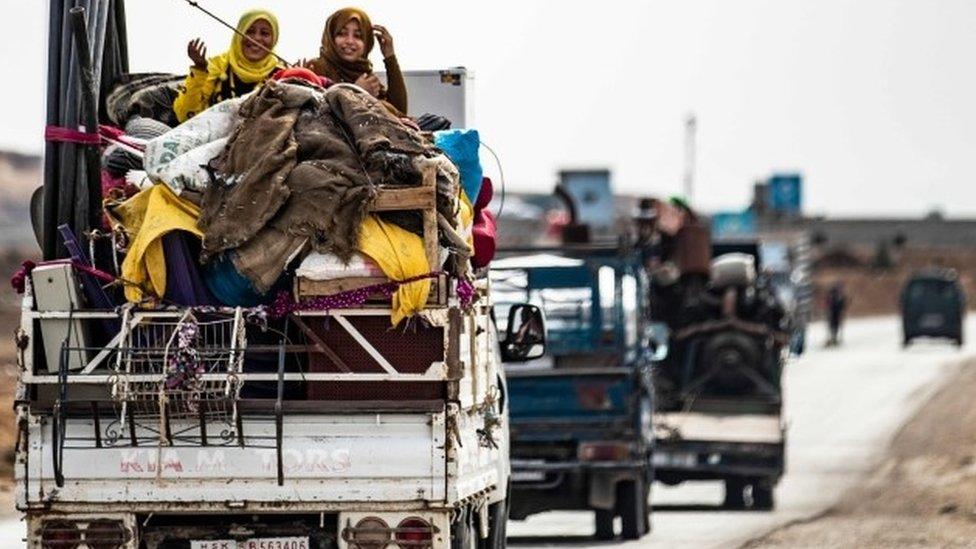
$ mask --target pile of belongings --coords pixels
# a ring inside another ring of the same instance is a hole
[[[289,288],[289,279],[305,259],[333,266],[340,263],[357,272],[378,272],[393,281],[420,279],[400,286],[393,297],[393,324],[420,311],[426,303],[431,283],[424,275],[445,272],[459,279],[470,278],[476,201],[481,193],[481,175],[478,167],[476,184],[468,191],[470,176],[463,178],[457,167],[428,134],[420,133],[388,112],[382,104],[356,86],[338,83],[326,89],[297,78],[268,82],[249,95],[221,102],[178,126],[147,140],[141,162],[147,184],[133,196],[115,196],[105,207],[114,229],[128,236],[128,250],[121,269],[129,301],[144,302],[170,297],[174,277],[197,279],[184,305],[211,304],[250,306],[270,302],[279,291]],[[421,214],[415,211],[370,213],[371,204],[380,189],[414,187],[434,184],[442,264],[430,265],[425,254]],[[137,162],[118,153],[112,164],[135,169]]]

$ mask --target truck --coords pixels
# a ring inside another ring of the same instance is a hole
[[[655,450],[653,458],[656,480],[672,486],[686,481],[720,480],[725,487],[724,507],[736,509],[770,510],[775,506],[774,489],[785,469],[786,426],[783,417],[782,369],[789,350],[791,324],[772,288],[761,276],[761,257],[757,240],[711,242],[706,224],[685,204],[654,201],[645,202],[655,253],[646,265],[650,280],[651,317],[660,344],[668,346],[667,358],[655,365]]]
[[[622,538],[638,539],[650,531],[650,509],[653,390],[651,375],[652,356],[644,342],[644,324],[639,308],[642,285],[640,267],[625,250],[611,246],[582,249],[560,248],[559,255],[535,254],[508,257],[497,262],[491,274],[497,310],[503,310],[505,303],[528,302],[539,306],[547,317],[546,357],[506,367],[510,399],[512,490],[511,519],[522,520],[532,514],[553,510],[593,510],[598,540],[615,538],[614,519],[620,517]]]
[[[347,307],[296,308],[279,315],[262,306],[189,306],[122,301],[104,282],[112,273],[116,240],[96,239],[102,198],[92,193],[91,145],[48,144],[39,236],[45,258],[25,279],[17,341],[19,372],[15,406],[18,435],[15,460],[16,506],[26,517],[28,547],[191,549],[241,548],[338,549],[504,547],[509,501],[508,399],[498,338],[503,333],[506,359],[516,361],[541,356],[545,342],[522,339],[527,324],[544,330],[540,309],[523,303],[511,307],[512,326],[495,327],[490,284],[485,277],[467,282],[443,272],[432,273],[430,298],[410,324],[391,327],[390,280],[359,276],[327,281],[297,279],[288,292],[299,298],[360,292],[364,297]],[[49,124],[94,128],[109,83],[126,69],[124,12],[121,0],[90,0],[77,7],[67,2],[50,2]],[[378,187],[369,211],[412,210],[423,220],[424,248],[430,266],[438,260],[435,185]]]
[[[546,357],[506,367],[511,409],[512,519],[521,520],[533,514],[553,510],[584,510],[594,512],[597,539],[616,538],[615,519],[620,518],[623,539],[638,539],[650,530],[651,455],[654,443],[652,421],[654,391],[650,366],[658,358],[647,344],[646,281],[639,254],[631,239],[614,237],[614,211],[608,171],[604,170],[562,171],[556,193],[570,214],[559,245],[503,249],[504,258],[493,263],[491,276],[498,315],[503,315],[506,304],[527,302],[539,306],[547,319]]]

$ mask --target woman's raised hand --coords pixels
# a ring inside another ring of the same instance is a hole
[[[395,55],[393,38],[389,31],[384,26],[373,24],[373,31],[379,44],[384,59],[394,55]]]
[[[381,82],[375,74],[368,74],[364,73],[356,80],[355,84],[366,91],[374,97],[378,97],[381,89]]]
[[[204,43],[200,38],[196,38],[188,43],[187,49],[187,53],[196,68],[203,70],[207,69],[206,47]]]

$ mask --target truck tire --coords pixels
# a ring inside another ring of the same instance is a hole
[[[623,539],[628,540],[640,539],[648,530],[648,510],[647,491],[642,480],[621,482],[618,486],[618,495],[617,502],[622,524],[621,534]]]
[[[725,482],[725,494],[723,503],[723,507],[727,509],[745,509],[744,491],[746,486],[745,482],[739,479],[727,479]]]
[[[752,508],[756,510],[769,511],[773,510],[775,505],[773,487],[771,486],[766,486],[761,482],[752,483]]]
[[[596,528],[594,537],[598,540],[603,541],[613,540],[615,538],[614,525],[615,514],[613,510],[605,510],[599,509],[595,511],[595,522]]]

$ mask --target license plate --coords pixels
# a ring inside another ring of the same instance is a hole
[[[190,549],[310,549],[309,538],[305,537],[278,537],[274,538],[256,538],[243,541],[227,540],[199,540],[191,541]]]
[[[652,454],[652,462],[655,467],[663,467],[692,468],[698,465],[698,457],[696,453],[688,452],[671,452],[657,451]]]
[[[514,482],[543,482],[546,478],[545,472],[540,471],[512,471],[511,476],[511,480]]]
[[[942,315],[936,314],[928,314],[923,316],[920,322],[920,326],[927,328],[936,328],[941,327],[944,323],[944,319]]]

